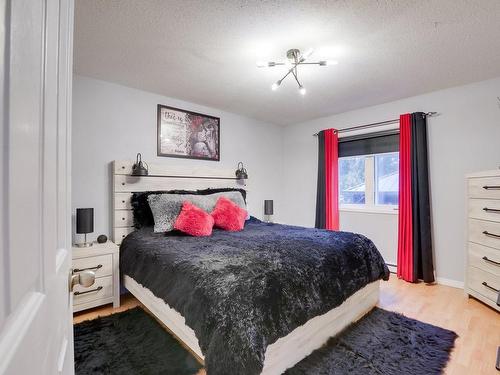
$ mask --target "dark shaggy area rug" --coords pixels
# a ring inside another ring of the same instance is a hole
[[[387,375],[428,375],[441,374],[447,362],[457,336],[455,332],[418,321],[393,312],[389,312],[375,307],[371,312],[358,322],[350,326],[339,335],[332,339],[323,347],[317,350],[286,372],[287,375],[342,375],[346,374]]]
[[[76,375],[121,374],[133,375],[138,374],[151,375],[155,374],[176,375],[194,375],[202,367],[187,350],[182,347],[155,319],[146,313],[139,307],[120,313],[83,322],[74,326],[75,363]]]
[[[342,375],[346,374],[381,375],[428,375],[441,374],[447,362],[457,336],[454,332],[405,317],[399,314],[375,308],[360,321],[350,326],[339,335],[286,372],[287,375]],[[75,366],[77,375],[90,374],[143,374],[188,375],[194,374],[202,367],[163,327],[139,307],[125,312],[85,322],[75,325]]]

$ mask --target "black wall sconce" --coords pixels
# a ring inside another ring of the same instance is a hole
[[[132,171],[131,175],[134,176],[148,176],[148,164],[142,161],[142,156],[139,152],[136,157],[136,162],[132,167]]]
[[[248,175],[247,171],[244,167],[243,163],[241,162],[238,163],[238,168],[235,172],[236,178],[239,180],[244,180],[248,179]]]

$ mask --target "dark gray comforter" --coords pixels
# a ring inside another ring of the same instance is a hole
[[[186,318],[186,324],[194,330],[205,357],[206,368],[209,375],[259,374],[262,369],[266,347],[315,316],[323,314],[338,306],[351,295],[369,283],[382,278],[388,280],[389,272],[380,254],[372,242],[362,235],[274,224],[266,224],[252,217],[241,233],[215,230],[211,237],[191,237],[180,235],[155,234],[150,226],[129,234],[120,247],[120,265],[122,274],[128,275],[160,297]]]

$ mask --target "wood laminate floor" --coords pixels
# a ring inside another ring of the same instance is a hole
[[[387,310],[399,312],[406,316],[455,331],[459,336],[445,372],[448,375],[496,375],[500,374],[495,368],[497,348],[500,344],[500,314],[476,300],[465,295],[464,290],[440,285],[410,284],[397,279],[394,274],[388,282],[381,282],[381,294],[378,306]],[[122,311],[140,305],[139,301],[129,295],[122,297],[121,308],[114,309],[109,305],[77,313],[74,316],[74,323]],[[198,375],[206,374],[202,369]]]

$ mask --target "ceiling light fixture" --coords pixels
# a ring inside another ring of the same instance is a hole
[[[271,88],[273,91],[277,90],[281,83],[281,80],[278,81],[272,84]]]
[[[326,66],[337,65],[339,61],[325,60],[314,62],[309,62],[305,61],[312,55],[313,51],[314,50],[310,49],[305,53],[301,54],[300,50],[296,49],[289,49],[286,54],[287,58],[284,62],[276,62],[272,61],[268,62],[258,62],[256,66],[260,68],[267,67],[284,66],[288,68],[287,73],[279,80],[273,84],[272,83],[271,89],[274,91],[278,89],[282,82],[288,75],[292,74],[299,87],[300,94],[304,95],[306,94],[306,90],[301,83],[298,78],[298,71],[297,67],[300,65],[313,65]]]

